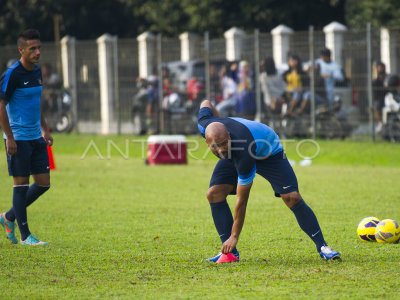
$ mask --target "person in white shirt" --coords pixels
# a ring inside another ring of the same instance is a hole
[[[336,62],[332,61],[331,56],[331,52],[328,48],[323,48],[320,53],[320,58],[315,61],[319,65],[320,71],[320,75],[324,80],[326,93],[326,97],[330,108],[332,107],[334,102],[334,91],[335,85],[337,81],[343,81],[344,79],[343,73],[341,68]]]
[[[223,66],[220,71],[220,82],[222,93],[223,100],[216,106],[217,111],[223,116],[225,117],[229,116],[230,112],[233,111],[236,105],[236,98],[237,84],[233,78],[229,74],[227,66]]]

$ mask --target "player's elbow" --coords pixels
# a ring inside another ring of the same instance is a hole
[[[212,104],[211,103],[209,100],[203,100],[201,103],[200,108],[207,107],[212,108]]]

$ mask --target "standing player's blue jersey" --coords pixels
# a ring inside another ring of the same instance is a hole
[[[33,71],[26,70],[18,60],[15,64],[14,64],[3,73],[0,79],[0,99],[5,100],[7,104],[6,108],[10,124],[15,140],[33,140],[41,138],[40,107],[40,102],[42,90],[42,80],[40,67],[36,65]]]
[[[259,122],[238,118],[222,118],[213,116],[212,110],[206,106],[200,109],[198,117],[198,127],[204,138],[206,127],[213,122],[219,122],[224,124],[231,137],[231,157],[238,173],[238,184],[243,185],[250,184],[253,180],[257,170],[256,163],[257,161],[266,159],[271,156],[283,151],[283,147],[277,134],[268,126]]]

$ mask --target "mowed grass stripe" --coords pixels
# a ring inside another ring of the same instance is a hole
[[[202,260],[218,252],[220,243],[214,228],[205,194],[211,172],[216,160],[210,156],[205,160],[190,160],[189,166],[171,166],[147,167],[137,155],[126,160],[117,154],[102,160],[93,154],[81,160],[85,136],[57,136],[60,147],[55,153],[57,168],[52,174],[52,189],[29,209],[29,220],[32,231],[51,244],[46,248],[26,248],[10,245],[4,236],[0,236],[0,256],[3,268],[0,288],[13,298],[59,299],[118,298],[174,299],[213,298],[296,298],[359,299],[373,296],[380,298],[395,299],[400,258],[400,245],[383,245],[359,241],[356,235],[357,224],[364,217],[371,215],[381,218],[391,218],[399,220],[397,180],[400,176],[400,169],[376,162],[374,166],[315,162],[311,167],[295,167],[303,197],[315,211],[328,242],[343,253],[343,261],[339,263],[327,263],[319,259],[313,244],[298,227],[293,215],[274,194],[269,184],[258,177],[252,190],[245,224],[239,244],[242,260],[239,264],[219,266],[207,263]],[[9,207],[11,196],[11,180],[6,175],[5,159],[0,161],[3,182],[0,186],[1,212]],[[347,149],[346,142],[339,148],[339,142],[324,142],[327,148]],[[61,151],[61,145],[68,145],[69,141],[81,150]],[[230,197],[229,202],[232,208],[235,198]],[[100,145],[106,138],[98,136]],[[387,155],[395,151],[389,146]]]

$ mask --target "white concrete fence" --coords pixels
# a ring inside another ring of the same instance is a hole
[[[101,124],[99,132],[103,134],[116,133],[118,129],[114,106],[118,94],[116,90],[118,86],[114,77],[117,73],[117,37],[106,34],[97,39],[99,71],[99,80],[101,104]],[[157,37],[149,32],[145,32],[137,37],[139,66],[139,77],[147,78],[157,67]],[[62,70],[65,88],[70,89],[75,100],[77,92],[75,37],[65,36],[61,42]],[[272,49],[274,61],[278,66],[286,63],[288,54],[291,49],[292,38],[295,33],[292,29],[284,25],[279,25],[271,31],[273,45]],[[322,29],[325,35],[325,46],[331,50],[333,59],[343,66],[343,59],[342,55],[345,44],[344,36],[348,27],[334,21]],[[399,73],[396,52],[400,45],[396,35],[392,35],[390,29],[382,28],[380,33],[381,59],[386,65],[389,73]],[[241,60],[244,43],[245,32],[239,28],[233,27],[224,33],[226,48],[225,57],[227,61]],[[181,61],[188,61],[199,56],[199,42],[202,36],[186,32],[180,35]]]

